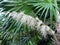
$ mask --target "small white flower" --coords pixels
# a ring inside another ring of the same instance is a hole
[[[34,18],[38,21],[39,21],[39,18],[38,17]]]
[[[17,19],[15,20],[19,21],[23,16],[24,15],[25,15],[23,11],[21,13],[20,11],[17,15]]]
[[[49,35],[54,35],[55,32],[50,28],[51,27],[46,26],[46,31],[47,31]]]
[[[27,16],[25,15],[21,18],[20,22],[22,23],[26,23],[27,21]]]
[[[12,16],[14,18],[12,19],[17,19],[17,12],[14,11],[10,13],[9,16],[9,17]]]
[[[46,31],[52,30],[49,28],[51,27],[49,27],[45,25],[46,27]]]
[[[26,24],[32,28],[35,26],[36,20],[32,17],[28,15],[24,15],[21,19],[20,22],[25,23]]]
[[[43,24],[41,20],[40,19],[37,23],[37,27],[36,25],[37,30],[39,30],[41,26],[41,24]]]
[[[44,38],[46,38],[47,33],[46,30],[46,26],[44,25],[43,24],[40,28],[41,33]]]
[[[47,26],[46,25],[42,25],[40,28],[40,30],[42,34],[43,37],[46,38],[48,32],[49,35],[54,35],[55,32]]]
[[[52,29],[50,34],[53,35],[55,34],[55,30],[54,32]]]
[[[36,22],[35,18],[34,18],[30,16],[28,16],[28,20],[29,18],[28,22],[30,19],[30,23],[28,25],[32,27],[30,28],[34,28],[36,24]]]

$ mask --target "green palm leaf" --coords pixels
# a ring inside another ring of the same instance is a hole
[[[53,22],[53,18],[57,16],[57,14],[54,14],[54,12],[56,13],[56,11],[54,11],[54,10],[58,10],[58,7],[55,4],[54,2],[51,1],[50,2],[46,2],[50,0],[43,1],[43,2],[37,3],[34,5],[36,7],[35,10],[36,10],[36,15],[40,14],[39,17],[44,19],[44,23],[47,19],[46,18],[47,18],[47,16],[49,16],[50,15],[50,19],[49,19],[50,20],[50,23],[52,25]],[[55,9],[53,10],[53,9]],[[51,10],[49,11],[49,10]],[[53,16],[54,15],[54,16]],[[56,20],[55,21],[56,21]]]

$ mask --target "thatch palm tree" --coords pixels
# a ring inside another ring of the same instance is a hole
[[[10,45],[8,44],[13,45],[36,45],[40,44],[43,45],[44,42],[44,45],[52,45],[53,41],[54,38],[53,38],[55,34],[53,30],[49,27],[44,24],[46,22],[47,18],[46,20],[47,16],[50,21],[51,27],[53,23],[53,19],[55,19],[57,14],[57,11],[56,11],[58,8],[56,4],[58,3],[54,2],[56,0],[51,1],[53,0],[37,0],[39,1],[33,0],[35,1],[31,0],[12,0],[10,1],[1,1],[0,7],[4,9],[3,12],[4,10],[4,15],[2,16],[3,18],[1,20],[2,23],[1,24],[0,38],[1,42],[0,40],[1,43],[2,41],[3,45]],[[44,23],[40,20],[41,19],[44,20]],[[39,17],[40,19],[38,19]]]

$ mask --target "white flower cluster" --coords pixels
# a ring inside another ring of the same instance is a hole
[[[24,23],[31,27],[33,30],[35,28],[39,33],[40,31],[43,37],[44,35],[45,39],[48,31],[48,34],[53,35],[54,35],[54,31],[47,26],[40,20],[36,17],[35,19],[34,17],[24,14],[24,12],[18,12],[20,13],[14,12],[11,13],[8,15],[11,16],[18,21],[21,21],[19,22]]]

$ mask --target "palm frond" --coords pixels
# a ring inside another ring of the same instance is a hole
[[[53,20],[54,17],[56,20],[57,15],[56,11],[58,8],[54,3],[54,1],[50,0],[33,0],[35,1],[31,0],[12,0],[8,1],[1,1],[0,3],[0,7],[4,9],[2,10],[6,12],[4,13],[9,12],[8,14],[3,14],[6,16],[2,17],[4,16],[0,16],[1,18],[0,19],[1,27],[3,28],[0,28],[1,29],[0,32],[0,38],[1,44],[6,45],[39,45],[39,43],[42,45],[43,45],[43,41],[45,41],[44,44],[47,45],[53,45],[52,42],[53,44],[54,36],[54,32],[51,28],[50,30],[50,27],[46,26],[42,21],[35,17],[38,16],[38,13],[40,18],[43,18],[44,22],[46,22],[47,19],[46,19],[49,15],[50,17],[49,16],[50,23],[52,26]],[[33,12],[36,11],[36,13]],[[34,11],[33,9],[34,7]],[[22,11],[24,12],[21,12]]]
[[[37,7],[35,9],[36,10],[36,13],[38,15],[39,14],[40,19],[43,18],[44,21],[44,23],[47,19],[46,19],[49,16],[50,19],[49,19],[50,20],[50,23],[52,25],[53,18],[56,17],[57,14],[57,12],[55,11],[54,10],[58,10],[58,7],[55,5],[55,3],[49,0],[47,0],[43,2],[37,3],[34,5],[34,7]],[[50,1],[49,3],[48,1]],[[53,10],[53,9],[55,9]],[[54,13],[54,12],[56,12]],[[53,15],[55,15],[53,16]],[[50,10],[50,11],[49,11]],[[52,13],[53,13],[53,14]],[[56,19],[56,18],[55,18]],[[56,21],[56,20],[55,21]]]

